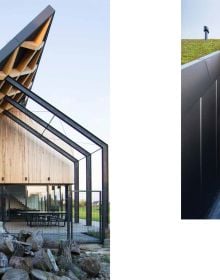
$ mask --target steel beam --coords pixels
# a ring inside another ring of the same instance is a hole
[[[70,218],[70,224],[71,236],[71,240],[73,240],[73,205],[72,190],[72,185],[69,185],[68,192],[69,201],[70,205],[69,204]]]
[[[65,188],[66,205],[66,209],[67,225],[67,239],[70,240],[72,239],[73,234],[72,217],[72,186],[70,185],[66,185]]]
[[[30,111],[28,109],[17,102],[10,97],[5,95],[4,100],[12,105],[23,113],[30,118],[42,126],[47,130],[54,134],[56,136],[63,141],[85,156],[89,156],[90,154],[89,152],[79,145],[70,139],[62,133],[46,122]]]
[[[109,188],[108,183],[109,185],[108,160],[108,146],[106,146],[106,147],[102,149],[102,190],[102,227],[103,233],[102,235],[104,240],[105,236],[105,231],[108,230],[109,218],[109,194],[108,190]]]
[[[22,121],[14,115],[12,114],[8,111],[3,111],[4,116],[5,115],[15,122],[28,131],[39,139],[41,140],[54,149],[65,157],[69,159],[71,161],[75,163],[76,162],[78,162],[78,160],[68,153],[55,144],[51,141],[45,137],[28,125]]]
[[[67,230],[67,238],[69,241],[70,237],[70,221],[68,209],[69,205],[68,196],[68,185],[65,185],[65,210],[66,214]]]
[[[86,137],[102,149],[102,203],[103,213],[102,217],[103,229],[103,239],[105,236],[105,232],[108,228],[109,204],[108,206],[109,201],[108,200],[109,192],[108,187],[109,189],[108,168],[108,145],[89,131],[83,127],[66,115],[60,111],[43,99],[33,92],[26,88],[22,85],[12,78],[8,76],[5,80],[10,84],[19,90],[27,96],[46,109],[66,123]]]
[[[1,214],[2,218],[1,216],[3,223],[5,220],[5,205],[6,207],[5,200],[5,187],[4,184],[1,188]]]
[[[86,198],[86,226],[90,226],[92,222],[92,192],[91,194],[92,187],[91,176],[92,178],[91,169],[91,154],[83,148],[60,132],[49,124],[34,114],[26,108],[12,99],[11,97],[5,96],[5,101],[9,103],[26,115],[49,131],[55,135],[60,139],[74,148],[81,153],[86,156],[86,190],[88,190],[88,192]],[[79,208],[77,211],[77,207],[79,207],[79,194],[77,191],[75,194],[75,207],[74,205],[75,211],[74,219],[77,224],[79,221]],[[75,189],[79,191],[79,180],[80,179],[76,178],[80,176],[76,173],[79,173],[79,166],[75,166],[75,172],[76,176]]]
[[[79,223],[79,163],[78,163],[74,165],[74,221],[75,223]]]
[[[91,163],[91,156],[87,156],[86,159],[86,224],[87,226],[91,226],[92,224],[92,189],[92,180]]]
[[[100,147],[104,147],[107,144],[89,131],[76,122],[59,110],[42,98],[30,90],[25,87],[21,84],[9,76],[4,80],[6,81],[13,86],[18,89],[27,96],[43,107],[62,120],[75,129]]]

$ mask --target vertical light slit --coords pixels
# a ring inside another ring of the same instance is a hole
[[[200,185],[202,185],[202,97],[200,97]]]

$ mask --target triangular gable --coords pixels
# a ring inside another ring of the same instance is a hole
[[[0,51],[0,113],[4,110],[10,110],[12,106],[3,100],[6,95],[10,96],[18,102],[24,101],[24,95],[18,90],[14,88],[5,81],[5,79],[8,75],[16,80],[27,88],[31,88],[33,84],[34,80],[39,64],[40,60],[46,41],[47,37],[54,13],[55,13],[54,9],[50,6],[45,9],[18,34],[3,48]]]

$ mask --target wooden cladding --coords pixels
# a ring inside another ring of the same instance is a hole
[[[0,121],[0,155],[1,153],[0,162],[0,184],[18,184],[22,183],[31,184],[73,184],[74,172],[73,163],[64,157],[27,131],[5,116],[1,116]],[[12,109],[11,112],[18,117],[30,125],[35,126],[31,120],[15,109]]]

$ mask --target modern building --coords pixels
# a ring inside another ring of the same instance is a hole
[[[50,225],[49,221],[52,216],[52,206],[57,208],[57,212],[61,211],[65,212],[63,218],[66,223],[66,238],[74,238],[74,227],[83,220],[83,229],[93,226],[93,197],[94,190],[92,184],[92,154],[73,139],[69,137],[28,109],[26,105],[29,99],[36,103],[98,146],[102,154],[102,191],[97,191],[100,201],[99,224],[100,240],[104,240],[105,234],[108,229],[108,145],[88,130],[49,103],[31,90],[36,76],[41,59],[46,59],[43,54],[55,12],[52,7],[48,6],[3,48],[0,51],[0,172],[1,198],[0,196],[1,214],[0,219],[6,223],[6,230],[10,231],[16,215],[30,214],[34,210],[39,210],[34,217],[36,226],[43,228]],[[79,187],[79,159],[71,151],[76,151],[86,158],[86,187],[85,194],[86,198],[85,220],[81,217],[79,203],[81,191]],[[28,197],[31,187],[35,190]],[[46,189],[37,192],[42,186]],[[48,234],[52,226],[47,228]],[[56,141],[50,140],[54,137]]]
[[[182,191],[181,195],[182,205],[182,219],[220,219],[220,126],[220,50],[211,54],[183,65],[182,68],[182,98],[181,102],[182,126],[181,138],[182,154],[181,166],[182,172]]]

